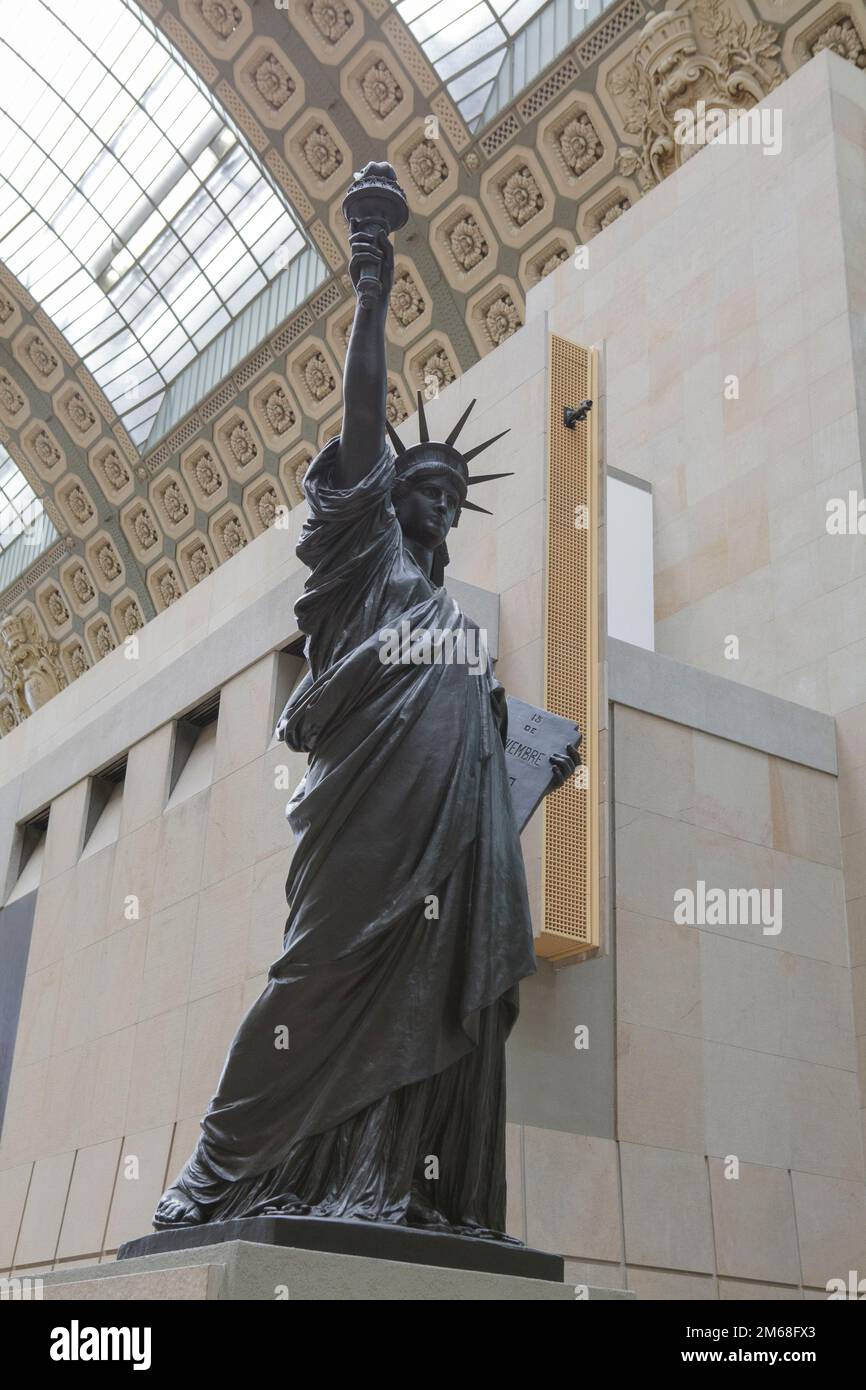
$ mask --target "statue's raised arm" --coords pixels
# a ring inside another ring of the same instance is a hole
[[[389,163],[370,163],[355,177],[342,206],[349,226],[350,274],[358,298],[346,359],[343,384],[344,412],[334,479],[337,487],[348,488],[360,481],[382,456],[385,440],[387,377],[385,339],[385,326],[394,270],[394,256],[389,234],[405,225],[408,215],[405,196]]]

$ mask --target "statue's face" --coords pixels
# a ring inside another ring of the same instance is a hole
[[[430,550],[434,550],[445,540],[453,523],[461,502],[457,489],[451,484],[446,476],[428,478],[420,482],[405,495],[394,502],[395,511],[405,536]]]

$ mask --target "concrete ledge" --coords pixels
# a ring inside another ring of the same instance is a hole
[[[606,648],[608,700],[834,775],[838,774],[835,720],[830,716],[693,667],[669,657],[609,637]]]
[[[172,1269],[140,1271],[129,1274],[118,1273],[107,1279],[89,1278],[86,1266],[62,1275],[55,1282],[53,1276],[43,1278],[43,1301],[87,1302],[92,1301],[204,1301],[221,1299],[226,1270],[223,1264],[186,1265]]]
[[[446,1269],[364,1257],[247,1243],[239,1241],[91,1266],[76,1267],[43,1276],[44,1298],[53,1300],[111,1301],[202,1298],[229,1301],[576,1301],[573,1285],[476,1271]],[[588,1291],[589,1301],[634,1300],[633,1292],[591,1287]],[[196,1266],[208,1271],[196,1278]]]

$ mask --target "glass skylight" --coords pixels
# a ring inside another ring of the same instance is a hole
[[[30,532],[43,512],[42,503],[33,491],[22,473],[5,448],[0,443],[0,554],[6,551],[17,538],[26,532]]]
[[[0,46],[0,256],[70,341],[114,406],[139,448],[146,440],[166,385],[307,245],[290,208],[265,177],[243,141],[195,77],[161,41],[154,29],[121,0],[22,0],[4,5]]]
[[[402,18],[412,32],[448,89],[468,125],[473,128],[481,114],[507,53],[510,40],[549,0],[392,0]]]

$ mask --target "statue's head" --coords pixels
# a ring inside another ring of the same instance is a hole
[[[420,475],[415,480],[398,483],[392,492],[392,501],[404,535],[432,551],[445,544],[448,533],[457,520],[463,499],[449,471],[431,471]]]
[[[397,481],[392,492],[392,500],[404,534],[435,552],[434,582],[439,583],[448,558],[445,542],[451,526],[457,527],[463,508],[489,514],[488,510],[468,500],[467,493],[471,485],[511,475],[507,473],[469,476],[469,461],[506,434],[506,429],[464,453],[455,447],[455,442],[475,403],[471,402],[444,441],[430,441],[423,400],[420,391],[417,396],[420,439],[418,444],[408,447],[403,444],[390,422],[386,422],[388,433],[395,450]]]

